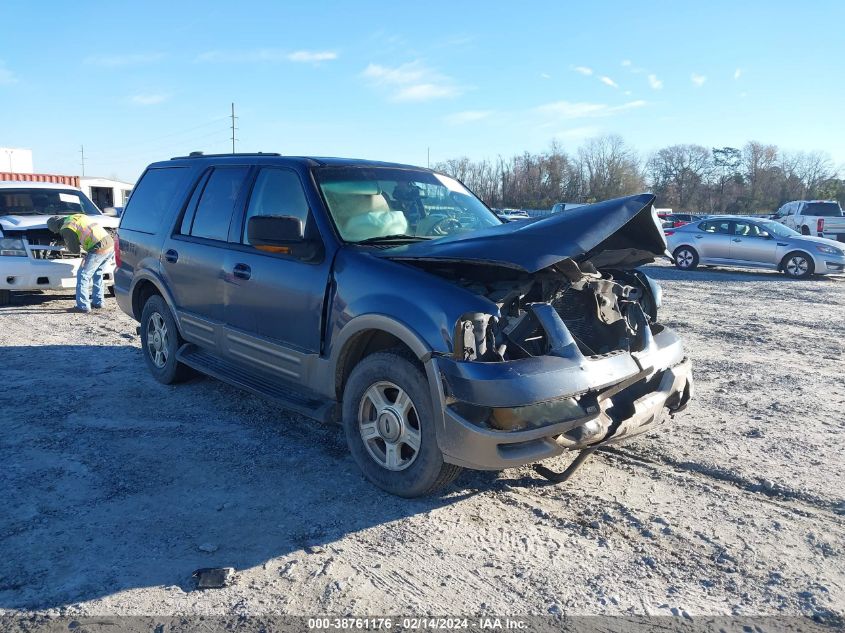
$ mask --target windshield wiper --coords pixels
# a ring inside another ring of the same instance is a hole
[[[376,243],[384,241],[398,241],[421,240],[429,239],[425,237],[405,234],[390,234],[392,235],[381,236],[377,236],[353,242],[355,244],[360,244],[358,245]]]

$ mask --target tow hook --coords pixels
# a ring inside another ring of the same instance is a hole
[[[592,453],[596,451],[598,447],[590,447],[584,449],[578,454],[570,465],[566,469],[561,472],[556,472],[540,464],[534,464],[533,469],[540,475],[552,483],[562,483],[568,480]]]

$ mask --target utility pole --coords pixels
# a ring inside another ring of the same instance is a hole
[[[84,145],[81,145],[80,153],[81,155],[81,174],[84,178],[85,174],[85,160],[84,149]]]
[[[232,142],[232,153],[235,154],[235,146],[236,138],[235,133],[238,128],[236,126],[236,119],[239,118],[235,116],[235,105],[233,102],[231,105],[231,126],[232,134],[231,138]]]

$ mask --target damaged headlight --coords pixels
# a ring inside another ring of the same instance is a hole
[[[0,241],[0,256],[9,256],[26,257],[27,255],[23,240],[18,238],[2,238]]]

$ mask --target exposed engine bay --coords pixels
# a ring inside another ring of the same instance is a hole
[[[25,238],[34,259],[56,260],[71,259],[76,259],[80,258],[80,253],[72,253],[67,250],[63,238],[46,228],[38,228],[21,231],[6,230],[4,232],[5,237],[18,239]],[[117,232],[113,229],[105,228],[112,237]]]
[[[427,266],[430,272],[450,278],[463,287],[492,301],[499,309],[499,315],[467,314],[456,325],[454,354],[457,360],[487,362],[506,361],[545,355],[565,355],[564,348],[574,343],[583,356],[593,357],[615,352],[638,352],[644,345],[644,330],[656,322],[656,300],[644,276],[633,270],[596,270],[588,261],[580,266],[569,258],[534,274],[506,271],[497,267],[461,265],[459,269],[442,265]],[[566,327],[560,328],[561,319]]]

